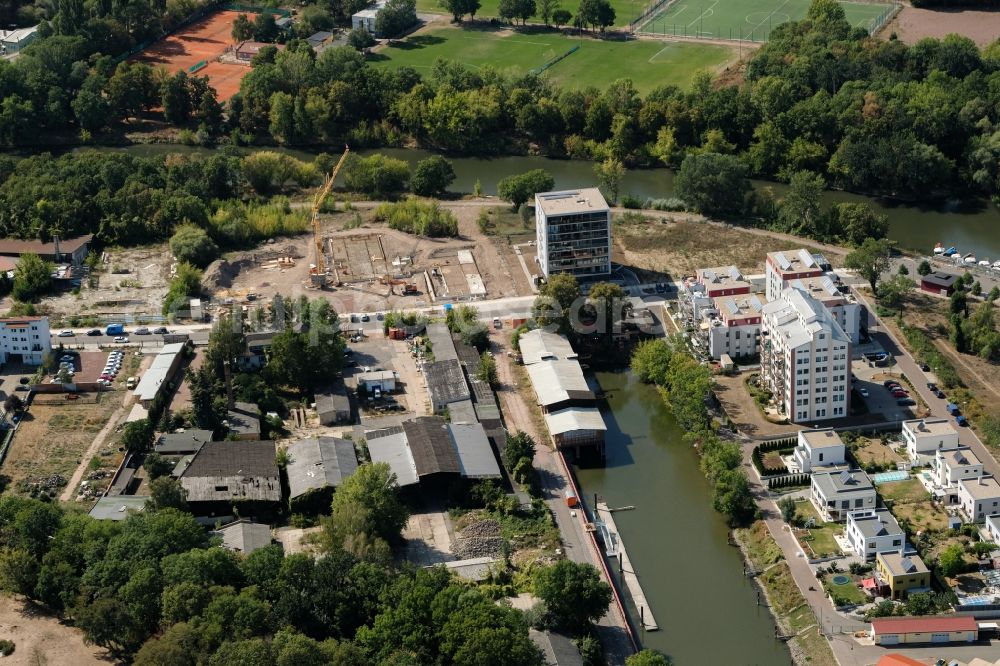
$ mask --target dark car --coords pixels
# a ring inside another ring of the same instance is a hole
[[[927,387],[932,393],[937,391],[937,387],[935,383],[931,382],[927,382]]]
[[[922,371],[926,372],[930,371],[930,366],[926,363],[921,363],[919,367]]]
[[[913,406],[917,403],[911,398],[903,398],[898,400],[897,401],[897,405],[902,406]]]
[[[940,399],[946,399],[946,395],[942,390],[938,389],[934,392],[935,396]]]
[[[150,332],[149,328],[145,327],[140,327],[142,328],[137,328],[134,332],[135,335],[148,335],[151,333]]]
[[[883,382],[883,386],[888,387],[892,385],[897,385],[898,387],[899,383],[897,381],[893,380],[886,380]]]
[[[99,329],[92,329],[88,331],[87,331],[86,335],[89,336],[100,336],[104,333]]]
[[[152,333],[154,334],[161,335],[165,335],[169,333],[168,329],[165,327],[158,327],[153,329]]]

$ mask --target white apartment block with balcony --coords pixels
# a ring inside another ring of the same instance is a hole
[[[810,498],[820,515],[827,521],[844,521],[851,512],[870,512],[876,509],[877,494],[873,484],[865,472],[861,470],[814,473],[811,478]]]
[[[777,299],[766,304],[762,309],[761,352],[761,370],[764,384],[772,393],[779,410],[795,423],[805,423],[845,417],[850,414],[851,372],[851,341],[840,326],[821,303],[803,291],[790,288],[781,291]]]
[[[715,297],[714,302],[715,307],[713,313],[703,319],[702,325],[707,331],[709,353],[712,358],[717,360],[727,353],[732,359],[752,356],[759,354],[761,312],[764,304],[756,294],[744,294],[742,295]]]
[[[792,453],[801,473],[808,473],[825,468],[846,465],[846,448],[838,433],[832,429],[815,429],[813,430],[799,430],[798,435],[798,444]]]
[[[961,511],[970,522],[983,522],[989,516],[1000,514],[1000,485],[994,477],[981,475],[975,478],[965,479],[958,482],[958,497]]]
[[[959,434],[947,419],[915,419],[902,422],[902,433],[908,454],[912,463],[917,464],[932,464],[937,451],[942,450],[954,449],[959,447]]]
[[[537,258],[542,273],[546,278],[559,273],[569,273],[578,278],[601,277],[609,275],[611,271],[611,214],[608,205],[599,190],[595,188],[539,193],[535,195]]]
[[[768,253],[766,261],[766,294],[769,300],[774,300],[781,291],[789,287],[799,289],[811,295],[823,304],[855,345],[860,341],[861,307],[849,293],[840,292],[837,276],[829,269],[829,264],[823,256],[818,254],[814,255],[804,249],[794,251]]]
[[[9,362],[31,365],[41,365],[45,356],[51,352],[51,338],[48,317],[21,317],[19,318],[0,318],[0,364],[5,364]]]
[[[848,514],[846,526],[846,538],[854,552],[867,560],[874,560],[879,553],[894,552],[904,552],[906,544],[906,538],[904,532],[892,514],[886,509],[877,509],[869,512],[857,512]]]

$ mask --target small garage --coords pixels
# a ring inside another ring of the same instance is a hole
[[[978,624],[974,617],[946,616],[880,618],[872,620],[871,636],[876,644],[885,646],[907,644],[938,644],[975,642],[978,638]]]

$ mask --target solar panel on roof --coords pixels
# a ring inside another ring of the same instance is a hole
[[[763,306],[763,304],[760,300],[757,295],[751,295],[749,299],[749,303],[752,309],[756,312],[760,312]]]
[[[728,270],[728,274],[732,279],[737,281],[742,279],[742,275],[736,266],[730,266]]]
[[[734,314],[737,314],[741,311],[735,300],[731,298],[725,301],[725,303],[730,312]]]
[[[846,484],[851,478],[851,473],[845,470],[841,472],[840,479],[841,483]]]
[[[804,249],[801,249],[798,254],[799,257],[805,267],[811,267],[815,265],[815,260],[811,253]]]
[[[788,270],[791,266],[791,264],[782,252],[778,252],[775,257],[778,262],[779,266],[783,270]]]
[[[839,293],[835,285],[829,276],[824,276],[821,280],[821,285],[829,294],[833,295]]]
[[[717,282],[717,277],[715,272],[711,270],[705,270],[703,274],[706,280],[710,282]]]

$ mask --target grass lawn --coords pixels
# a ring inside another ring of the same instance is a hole
[[[629,22],[641,13],[642,9],[650,3],[646,0],[609,0],[615,11],[616,18],[613,27],[621,27],[628,26]],[[475,17],[480,20],[499,17],[498,5],[500,0],[480,0],[481,5]],[[437,0],[417,0],[416,7],[418,12],[437,13],[449,13],[441,7]],[[567,10],[572,14],[575,15],[579,6],[579,0],[568,0],[559,6]],[[537,15],[532,21],[542,23],[541,18]]]
[[[891,469],[894,465],[902,460],[901,456],[886,444],[882,444],[881,440],[863,438],[858,441],[858,447],[853,453],[860,463],[875,463],[885,465],[889,465]]]
[[[819,516],[815,508],[809,500],[800,500],[796,502],[797,515],[805,522],[811,518],[815,520],[815,526],[807,529],[807,533],[799,536],[800,541],[808,545],[816,557],[820,557],[842,552],[833,535],[844,530],[839,523],[826,523]]]
[[[912,532],[923,531],[939,531],[946,530],[948,526],[948,515],[944,509],[927,501],[900,503],[893,506],[891,510],[896,519],[909,521]]]
[[[878,492],[884,499],[891,500],[898,504],[917,502],[928,500],[930,495],[918,479],[914,477],[904,481],[892,481],[880,484],[878,487]]]
[[[846,584],[836,584],[832,581],[833,577],[846,574],[827,574],[823,580],[823,586],[829,592],[837,606],[841,606],[853,604],[862,604],[867,600],[864,594],[853,579],[849,580]]]
[[[672,84],[686,88],[699,70],[717,70],[733,59],[735,54],[732,48],[717,45],[645,41],[611,41],[571,38],[555,32],[524,34],[512,31],[483,28],[443,28],[415,35],[398,44],[380,49],[371,58],[375,64],[393,68],[411,66],[420,71],[429,69],[438,58],[452,59],[474,68],[490,64],[502,70],[526,72],[539,67],[577,46],[581,48],[546,70],[544,75],[558,86],[569,89],[580,89],[592,86],[603,88],[618,78],[631,78],[638,92],[645,93],[658,86]]]

